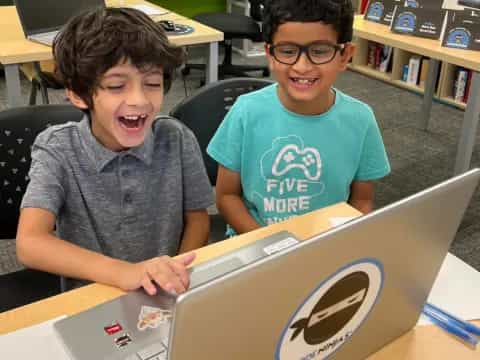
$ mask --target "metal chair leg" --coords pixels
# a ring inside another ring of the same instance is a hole
[[[29,98],[29,105],[34,105],[36,104],[37,92],[37,87],[39,86],[38,82],[34,79],[32,79],[31,84],[31,86]]]
[[[48,91],[46,86],[45,85],[45,84],[40,83],[40,92],[41,90],[43,104],[49,104]]]

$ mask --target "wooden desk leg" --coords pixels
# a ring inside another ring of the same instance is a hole
[[[208,48],[207,60],[206,79],[206,84],[218,81],[218,59],[219,55],[218,50],[218,42],[210,42]]]
[[[475,144],[475,140],[480,113],[480,103],[479,99],[480,93],[480,73],[474,70],[468,100],[458,141],[456,159],[455,163],[454,174],[459,174],[469,170],[472,153]]]
[[[421,111],[421,122],[423,130],[428,130],[428,126],[432,104],[433,98],[435,92],[435,88],[439,67],[440,62],[434,59],[430,59],[427,77],[424,90],[424,96]]]
[[[21,106],[23,102],[22,101],[20,84],[19,65],[17,64],[7,64],[9,65],[4,65],[6,81],[7,95],[7,104],[10,108],[14,107]]]

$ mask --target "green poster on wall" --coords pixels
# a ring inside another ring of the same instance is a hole
[[[148,0],[163,7],[185,16],[188,17],[192,17],[200,13],[211,12],[225,12],[226,6],[226,0],[204,0],[200,1],[196,0]]]

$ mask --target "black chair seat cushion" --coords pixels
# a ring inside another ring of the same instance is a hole
[[[197,21],[211,27],[223,32],[225,39],[242,38],[247,38],[256,41],[261,41],[261,34],[259,25],[251,18],[247,16],[239,14],[223,13],[205,13],[194,16],[193,18]]]
[[[0,276],[0,312],[5,311],[37,301],[60,293],[61,289],[59,276],[44,272],[30,269],[26,269],[6,274]]]

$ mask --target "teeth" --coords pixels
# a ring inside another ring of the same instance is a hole
[[[145,113],[140,115],[126,115],[122,117],[125,118],[127,120],[136,121],[134,120],[145,119],[146,117]]]
[[[294,78],[293,80],[298,83],[301,84],[313,84],[315,80],[305,79]]]

